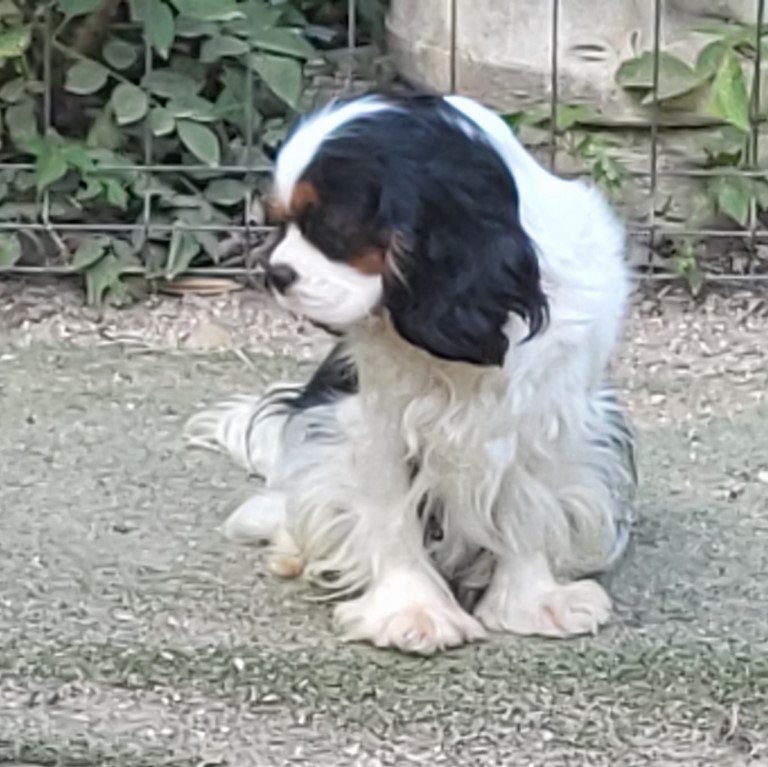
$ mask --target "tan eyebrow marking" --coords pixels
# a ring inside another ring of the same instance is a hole
[[[386,269],[386,253],[382,248],[371,247],[366,249],[361,253],[349,260],[348,264],[363,274],[372,276],[377,275],[382,275]]]
[[[291,218],[297,218],[309,207],[318,203],[319,197],[316,187],[309,181],[304,180],[298,183],[295,187],[292,195],[288,213]]]

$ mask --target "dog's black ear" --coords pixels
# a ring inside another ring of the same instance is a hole
[[[517,222],[449,220],[442,217],[439,222],[423,220],[400,236],[391,274],[386,276],[385,303],[397,332],[409,342],[440,358],[487,366],[502,366],[510,341],[504,331],[511,312],[523,319],[528,325],[528,339],[537,334],[546,323],[548,311],[547,301],[541,288],[537,256],[529,239]]]

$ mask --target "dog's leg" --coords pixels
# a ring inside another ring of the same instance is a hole
[[[271,570],[282,576],[296,576],[302,574],[303,562],[298,545],[288,529],[287,507],[291,488],[299,477],[325,456],[320,445],[340,440],[335,417],[336,405],[356,392],[357,380],[354,364],[347,358],[343,345],[337,344],[326,357],[306,384],[281,384],[271,387],[264,395],[257,397],[238,397],[192,415],[185,425],[185,438],[189,446],[223,451],[253,474],[263,478],[266,485],[238,507],[219,529],[233,542],[271,546],[268,557]]]
[[[548,464],[540,463],[533,468],[513,467],[500,500],[501,518],[507,540],[516,542],[497,555],[496,569],[488,589],[474,613],[488,629],[524,635],[563,637],[594,632],[609,619],[612,603],[604,588],[593,579],[574,580],[573,576],[605,572],[616,566],[627,549],[633,515],[632,509],[636,480],[633,437],[612,393],[607,390],[596,395],[588,431],[579,449],[563,451]],[[560,569],[571,572],[571,578],[563,583],[556,578],[551,565],[553,550]]]
[[[580,580],[563,583],[557,583],[544,553],[510,557],[498,559],[490,586],[475,610],[475,615],[487,629],[521,635],[535,635],[558,638],[595,633],[610,617],[611,601],[604,589],[595,580]]]
[[[362,596],[338,605],[335,612],[335,623],[345,640],[368,641],[379,647],[391,647],[407,652],[425,654],[483,638],[485,632],[479,622],[462,609],[446,584],[430,563],[423,543],[424,533],[418,511],[421,494],[417,481],[412,485],[405,459],[398,447],[398,435],[381,433],[370,442],[370,448],[358,463],[358,477],[369,501],[360,511],[361,535],[359,539],[366,551],[360,553],[370,561],[370,580]]]

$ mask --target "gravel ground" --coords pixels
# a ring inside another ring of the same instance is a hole
[[[661,299],[638,296],[617,373],[641,433],[641,522],[632,559],[612,583],[619,607],[613,624],[598,637],[563,643],[505,638],[424,661],[334,641],[327,606],[309,603],[302,587],[268,578],[258,550],[228,545],[215,529],[247,490],[248,480],[223,457],[182,449],[179,436],[184,418],[202,404],[238,391],[251,392],[277,377],[294,376],[328,344],[326,338],[273,311],[260,294],[244,291],[207,299],[155,297],[131,308],[98,312],[82,308],[80,293],[40,284],[0,283],[0,762],[29,765],[157,766],[380,765],[768,765],[768,453],[764,435],[768,426],[768,314],[764,300],[753,295],[711,297],[697,308],[671,294]]]

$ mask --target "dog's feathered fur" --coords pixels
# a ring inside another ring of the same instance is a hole
[[[295,289],[279,298],[287,307],[342,330],[343,339],[306,385],[277,386],[259,398],[243,398],[192,417],[186,433],[194,444],[223,447],[248,469],[265,478],[265,487],[233,514],[224,529],[233,539],[270,541],[272,568],[282,575],[301,575],[337,596],[353,596],[336,607],[337,624],[347,637],[424,653],[482,637],[487,629],[560,637],[594,630],[608,619],[610,601],[600,585],[582,577],[614,566],[627,545],[635,480],[633,436],[605,373],[623,318],[628,290],[623,231],[599,192],[580,182],[559,180],[539,166],[496,115],[460,97],[400,100],[373,97],[330,107],[296,129],[277,159],[276,190],[288,209],[299,183],[311,184],[311,207],[272,258],[296,271]],[[363,248],[381,247],[381,273],[359,272],[354,256]]]

